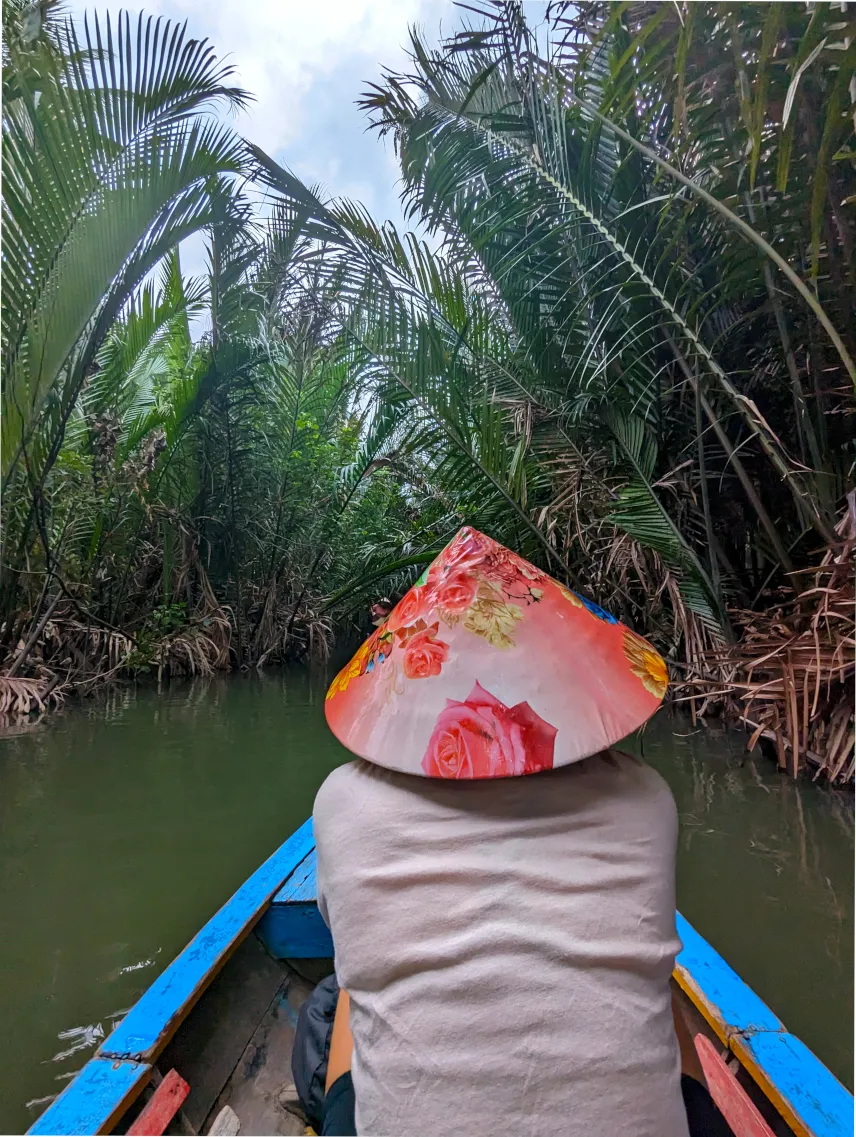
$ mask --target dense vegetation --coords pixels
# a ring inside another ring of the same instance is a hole
[[[4,8],[2,641],[7,702],[43,698],[51,684],[86,686],[118,672],[252,665],[327,652],[336,634],[365,623],[370,600],[399,593],[464,521],[486,530],[601,602],[659,643],[694,700],[727,689],[746,722],[775,740],[782,762],[824,761],[835,778],[852,776],[852,613],[849,602],[854,436],[854,22],[832,4],[554,3],[537,38],[517,3],[467,10],[471,26],[432,49],[414,33],[411,71],[368,85],[360,100],[376,130],[395,138],[408,210],[423,238],[374,222],[357,203],[327,201],[215,117],[217,105],[245,102],[211,48],[164,21],[91,18],[82,30],[16,0]],[[185,279],[176,249],[193,232],[206,235],[207,278]],[[775,675],[754,666],[763,656],[777,660]],[[811,640],[813,663],[793,662]]]

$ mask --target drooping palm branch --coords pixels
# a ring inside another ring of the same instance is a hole
[[[219,101],[238,107],[247,101],[243,92],[226,84],[231,70],[218,63],[210,44],[189,38],[184,27],[140,15],[136,21],[123,12],[118,19],[86,19],[81,31],[69,21],[58,35],[61,53],[43,57],[36,90],[21,72],[14,98],[5,102],[3,112],[3,470],[7,477],[24,455],[37,480],[42,480],[62,441],[38,429],[47,402],[60,404],[59,423],[63,425],[110,329],[139,282],[178,242],[212,222],[207,183],[221,174],[239,174],[245,166],[243,145],[233,132],[209,115]]]

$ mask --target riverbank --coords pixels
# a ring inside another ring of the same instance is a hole
[[[771,745],[778,768],[797,779],[802,773],[839,785],[852,784],[856,770],[856,638],[854,568],[856,545],[856,493],[851,492],[836,532],[837,544],[826,551],[816,568],[800,574],[801,587],[770,594],[763,610],[731,610],[731,625],[737,632],[735,643],[687,644],[688,664],[673,664],[668,699],[673,708],[686,706],[694,725],[715,719],[746,732],[746,751],[752,754],[762,739]],[[252,659],[246,626],[239,625],[231,609],[219,604],[209,585],[201,611],[192,619],[163,620],[143,638],[133,639],[126,633],[75,618],[70,599],[52,603],[20,626],[17,644],[0,669],[0,734],[24,730],[31,721],[62,705],[66,699],[83,700],[118,682],[143,678],[209,677],[241,666],[241,660]],[[294,658],[326,663],[332,651],[342,654],[332,622],[319,622],[314,608],[294,605],[287,628],[267,629],[276,646],[255,657],[255,670]],[[352,640],[360,631],[353,623],[339,639]],[[26,665],[32,674],[19,674]]]
[[[765,608],[759,611],[742,610],[731,612],[732,624],[739,633],[736,644],[706,654],[684,676],[676,697],[688,703],[693,720],[712,712],[751,733],[746,748],[751,752],[762,737],[773,745],[778,768],[797,777],[802,769],[836,784],[853,783],[856,764],[854,724],[856,717],[856,623],[854,619],[854,550],[856,546],[856,494],[851,492],[836,531],[838,545],[826,551],[817,568],[795,575],[800,587],[771,595]]]
[[[328,772],[347,757],[322,720],[328,673],[298,669],[153,687],[121,688],[45,719],[37,729],[0,743],[0,795],[5,815],[0,837],[0,972],[14,978],[0,989],[0,1018],[7,1026],[0,1041],[0,1129],[20,1132],[85,1061],[106,1031],[218,906],[311,810],[316,789]],[[782,777],[768,761],[744,755],[745,737],[698,727],[660,715],[636,744],[646,759],[667,778],[682,816],[677,887],[680,910],[847,1086],[852,1088],[853,926],[853,795]]]

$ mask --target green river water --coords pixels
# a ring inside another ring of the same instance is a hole
[[[329,771],[348,757],[323,724],[325,674],[296,671],[173,685],[161,693],[146,687],[123,689],[0,740],[0,1132],[21,1133],[81,1066],[123,1013],[228,896],[310,814],[315,791]],[[744,736],[702,729],[664,715],[650,724],[641,743],[644,757],[664,775],[676,795],[682,822],[678,868],[679,907],[793,1031],[852,1089],[853,1051],[853,796],[787,780],[762,756],[746,756]]]

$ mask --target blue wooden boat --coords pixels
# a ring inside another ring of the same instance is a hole
[[[173,1133],[232,1133],[253,1134],[304,1134],[306,1127],[291,1082],[290,1059],[298,1009],[316,981],[332,970],[333,943],[316,905],[314,838],[309,820],[246,881],[136,1003],[70,1085],[28,1130],[32,1134],[72,1135],[133,1132],[137,1120],[166,1076],[191,1087],[167,1130]],[[673,978],[693,1034],[699,1032],[717,1043],[776,1137],[851,1137],[854,1131],[854,1098],[809,1049],[786,1029],[779,1019],[697,932],[678,915],[678,930],[684,946]],[[138,1122],[136,1132],[162,1132]]]

